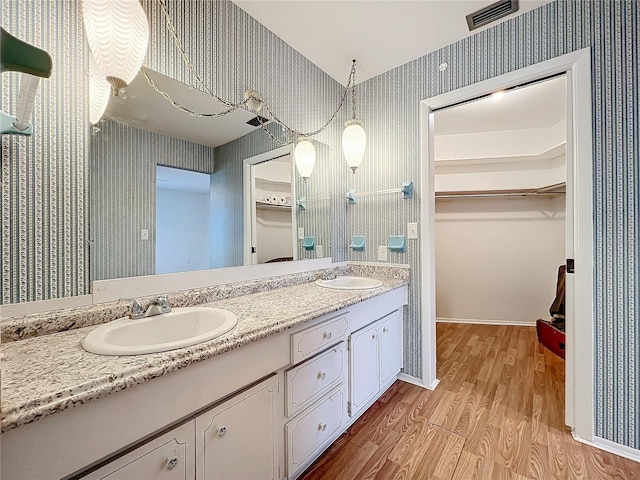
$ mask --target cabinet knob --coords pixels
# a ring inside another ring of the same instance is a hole
[[[383,333],[387,333],[388,332],[388,328],[387,327],[383,327]]]
[[[374,333],[372,333],[371,338],[374,339],[376,338],[376,334]]]
[[[320,380],[324,380],[326,377],[326,373],[324,372],[319,372],[318,375],[318,379]]]
[[[330,332],[325,332],[324,331],[323,338],[327,339],[331,339],[332,337],[332,332],[328,331]]]
[[[218,428],[218,432],[217,433],[218,437],[224,437],[227,432],[227,426],[222,426]]]
[[[318,431],[325,431],[327,426],[327,424],[325,423],[320,423],[318,426]]]
[[[171,470],[177,466],[178,462],[178,458],[174,456],[172,457],[168,457],[166,463],[166,470]]]

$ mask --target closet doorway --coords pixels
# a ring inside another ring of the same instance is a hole
[[[535,326],[536,319],[550,319],[549,306],[555,298],[558,267],[565,262],[566,118],[566,74],[434,111],[436,298],[436,318],[438,322],[501,325]]]
[[[592,131],[590,50],[584,49],[428,99],[421,102],[421,194],[423,198],[420,231],[421,236],[422,316],[422,341],[423,347],[422,382],[428,389],[437,386],[435,333],[436,317],[436,192],[453,179],[445,176],[437,179],[435,137],[438,110],[533,83],[563,74],[566,79],[566,162],[565,251],[566,257],[575,260],[575,273],[566,276],[566,307],[567,323],[565,413],[565,423],[573,427],[575,435],[586,440],[593,440],[593,319],[594,306],[593,289],[593,256]],[[484,190],[516,190],[515,185],[507,188],[498,183],[491,189],[485,183]],[[488,174],[476,165],[476,169],[487,179]],[[467,192],[474,188],[460,188],[460,192]],[[547,183],[551,188],[560,188],[554,183]],[[553,298],[544,303],[547,309]]]

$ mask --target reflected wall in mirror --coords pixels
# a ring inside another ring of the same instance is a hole
[[[244,203],[252,201],[243,194],[243,160],[249,154],[268,152],[274,149],[275,143],[260,127],[246,124],[255,117],[244,111],[217,118],[197,118],[177,110],[149,86],[140,74],[126,90],[125,97],[112,97],[105,119],[95,130],[91,144],[91,279],[98,280],[251,264],[283,259],[314,258],[330,255],[329,241],[318,250],[309,253],[301,247],[294,248],[294,225],[297,209],[293,209],[296,174],[290,158],[287,163],[289,192],[268,191],[263,180],[255,180],[262,200],[270,196],[288,199],[288,229],[284,229],[282,214],[262,207],[254,212],[256,241],[262,239],[261,245],[252,243],[258,252],[253,261],[243,261],[243,225]],[[182,103],[200,111],[214,111],[220,107],[210,97],[146,68],[147,73],[160,87]],[[171,181],[172,188],[162,188],[163,183],[180,172],[182,177],[201,175],[210,182],[207,190],[202,186],[199,198],[206,194],[209,209],[193,206],[197,196],[191,187]],[[309,231],[328,232],[330,219],[321,219],[318,203],[315,214],[305,216]],[[282,134],[280,125],[271,123],[266,126],[275,137]],[[318,154],[318,163],[329,161],[326,145]],[[199,209],[203,219],[184,224]],[[257,178],[268,177],[265,166],[258,166]],[[182,204],[190,211],[178,209]]]

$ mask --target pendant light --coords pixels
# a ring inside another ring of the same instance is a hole
[[[356,119],[355,75],[355,66],[356,60],[353,60],[352,99],[352,119],[346,122],[342,137],[343,152],[346,160],[354,175],[356,170],[360,165],[363,159],[366,143],[366,134],[364,130],[362,122]]]
[[[305,139],[298,142],[295,148],[294,155],[296,167],[301,177],[306,181],[310,176],[313,170],[315,164],[316,154],[315,147],[310,141]]]
[[[83,21],[90,49],[94,56],[99,70],[105,75],[106,79],[112,86],[113,91],[116,96],[120,89],[127,86],[135,77],[139,71],[145,57],[149,40],[149,25],[145,13],[138,0],[83,0],[82,7]]]

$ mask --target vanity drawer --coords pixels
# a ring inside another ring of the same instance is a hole
[[[301,468],[305,467],[328,443],[334,440],[335,434],[341,432],[341,427],[345,418],[346,402],[345,384],[343,383],[314,406],[308,409],[285,425],[285,432],[287,443],[287,476],[291,477]]]
[[[305,330],[292,335],[292,363],[296,364],[320,352],[326,348],[343,340],[348,328],[348,323],[345,314]]]
[[[286,413],[289,417],[308,405],[339,383],[344,380],[345,364],[345,344],[342,342],[327,351],[285,372],[287,391]]]

